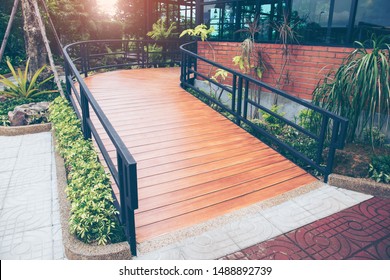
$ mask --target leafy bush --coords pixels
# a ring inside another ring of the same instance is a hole
[[[147,52],[149,56],[149,62],[152,63],[160,63],[164,62],[163,59],[162,53],[163,49],[163,47],[159,46],[156,44],[147,44],[149,45],[144,47],[145,52]]]
[[[261,123],[263,123],[267,129],[271,131],[272,133],[276,135],[280,135],[282,131],[285,126],[285,122],[274,116],[266,112],[262,112],[260,109],[263,120]],[[271,109],[270,110],[278,115],[283,116],[285,115],[285,112],[279,112],[282,107],[277,105],[272,105]]]
[[[13,65],[20,65],[25,62],[25,54],[21,54],[21,56],[8,57],[0,62],[0,74],[8,74],[9,72],[9,68],[7,64],[7,61],[11,61],[9,62]]]
[[[316,159],[318,145],[316,141],[302,133],[296,129],[286,124],[285,122],[270,114],[263,112],[262,115],[263,120],[256,119],[250,120],[255,124],[259,126],[280,140],[301,153],[312,160]],[[305,163],[289,153],[288,151],[282,148],[277,145],[271,140],[257,133],[254,133],[250,130],[251,133],[261,140],[266,144],[270,146],[279,152],[287,158],[309,171],[312,171],[312,168]],[[280,112],[281,106],[274,105],[271,107],[271,111],[281,116],[285,116],[285,112]],[[302,125],[304,126],[309,123],[307,123]]]
[[[370,165],[369,166],[369,177],[376,181],[376,182],[380,182],[389,183],[390,181],[390,156],[376,156],[374,157],[373,157]]]
[[[91,141],[84,139],[80,127],[80,122],[66,100],[61,97],[57,97],[52,103],[49,109],[50,113],[50,119],[53,125],[57,142],[57,148],[60,154],[64,159],[66,168],[68,175],[68,185],[66,191],[71,204],[71,211],[69,223],[71,233],[76,235],[79,239],[87,243],[96,243],[100,245],[122,241],[124,238],[117,217],[118,212],[113,205],[113,200],[111,192],[109,175],[105,171],[99,160],[96,152]]]
[[[367,129],[367,128],[363,130],[363,143],[372,144],[374,148],[375,147],[383,147],[386,141],[386,135],[381,132],[377,127],[373,127],[372,129]]]
[[[374,38],[363,43],[359,42],[355,42],[358,46],[346,59],[337,71],[328,73],[323,82],[319,84],[313,93],[313,100],[314,104],[322,106],[326,109],[349,119],[347,142],[353,142],[356,136],[361,121],[363,127],[367,127],[371,130],[376,126],[380,128],[388,129],[388,115],[390,112],[390,103],[388,102],[390,98],[390,45],[386,44],[389,37],[385,36],[377,39]],[[367,49],[366,46],[373,49]]]
[[[176,35],[176,34],[172,32],[177,29],[176,24],[176,22],[172,22],[168,28],[165,25],[165,21],[162,19],[158,19],[157,22],[152,25],[152,31],[150,31],[147,33],[147,37],[148,36],[155,40],[167,39]]]
[[[30,80],[28,76],[29,62],[30,61],[28,58],[24,72],[19,68],[18,68],[16,72],[14,68],[8,59],[7,64],[14,78],[15,82],[9,79],[2,75],[0,75],[0,83],[4,84],[5,87],[3,91],[0,91],[0,95],[3,95],[10,98],[34,98],[44,94],[54,93],[57,90],[46,90],[41,88],[54,77],[52,76],[39,82],[39,77],[46,67],[46,65],[39,69],[33,74]]]
[[[322,117],[321,114],[311,109],[304,109],[299,112],[298,119],[298,124],[305,129],[315,134],[319,134],[319,132],[321,125],[321,121]]]
[[[179,38],[184,37],[182,36],[188,35],[192,37],[198,37],[203,41],[207,41],[207,38],[216,30],[212,26],[209,28],[204,24],[199,24],[201,25],[197,25],[194,29],[187,29],[183,31],[182,32],[179,36]]]

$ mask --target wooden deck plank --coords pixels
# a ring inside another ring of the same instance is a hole
[[[188,213],[217,204],[221,203],[225,201],[234,199],[241,196],[256,192],[273,185],[283,182],[287,179],[289,179],[293,176],[297,176],[304,175],[304,171],[295,166],[290,166],[290,169],[281,169],[276,172],[274,170],[265,176],[263,177],[244,182],[231,186],[226,184],[224,188],[218,189],[217,187],[215,191],[202,194],[201,196],[195,197],[182,201],[144,211],[137,211],[138,226],[142,227],[142,226],[168,219]],[[145,208],[144,204],[141,208]],[[272,176],[277,174],[279,176]]]
[[[275,185],[268,186],[268,188],[252,193],[216,204],[206,208],[200,209],[196,211],[177,216],[170,219],[162,220],[152,224],[137,228],[137,240],[140,242],[156,237],[168,232],[172,232],[179,229],[193,225],[193,221],[200,223],[219,216],[250,205],[276,196],[306,184],[312,181],[312,176],[305,174],[298,177],[293,178]],[[139,218],[136,215],[137,223]]]
[[[137,240],[141,242],[172,231],[214,218],[240,208],[272,197],[315,181],[316,179],[263,143],[182,89],[178,85],[179,69],[166,68],[162,69],[148,69],[126,70],[103,73],[86,78],[86,83],[110,121],[137,162],[140,207],[136,212]],[[101,138],[105,143],[111,159],[116,163],[116,153],[115,148],[92,112],[91,117]]]
[[[236,186],[268,176],[274,175],[276,173],[296,167],[293,163],[283,161],[263,166],[247,171],[230,176],[225,177],[218,180],[211,181],[193,186],[189,186],[178,190],[167,192],[157,195],[145,198],[139,201],[142,206],[142,211],[148,211],[152,209],[156,209],[165,206],[165,201],[169,201],[173,204],[183,201],[189,200],[206,195],[210,193],[218,192],[220,190]],[[258,189],[263,186],[257,185]],[[293,170],[297,172],[299,170]]]
[[[139,190],[141,197],[145,198],[158,195],[169,192],[172,192],[183,188],[187,188],[210,182],[223,180],[226,177],[237,176],[241,173],[274,163],[277,155],[270,155],[270,156],[255,160],[256,161],[243,162],[239,164],[219,169],[212,172],[201,173],[193,176],[182,179],[176,179],[176,180],[160,184],[158,189],[153,187],[145,187]]]

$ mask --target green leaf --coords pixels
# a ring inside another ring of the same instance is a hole
[[[19,68],[16,72],[9,60],[7,60],[7,64],[15,80],[15,82],[8,79],[1,75],[0,76],[1,79],[0,82],[5,85],[5,89],[0,94],[8,97],[19,98],[34,98],[41,95],[56,92],[58,91],[53,90],[41,90],[42,87],[54,77],[49,77],[41,82],[37,82],[41,74],[46,67],[46,65],[37,70],[32,76],[31,80],[28,79],[28,74],[30,59],[27,59],[26,66],[24,72]]]

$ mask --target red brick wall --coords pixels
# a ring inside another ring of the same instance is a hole
[[[288,93],[304,99],[311,99],[312,93],[320,79],[332,69],[336,70],[339,67],[343,60],[353,49],[350,48],[338,47],[312,46],[292,45],[288,63],[284,72],[288,71],[290,82],[287,84],[282,80],[279,87]],[[261,51],[266,61],[272,68],[265,71],[262,80],[263,81],[275,87],[284,61],[283,60],[282,46],[279,44],[257,44],[257,48]],[[210,42],[215,51],[216,61],[221,64],[233,69],[238,70],[240,69],[232,63],[232,58],[240,54],[240,43],[230,42]],[[198,54],[209,59],[213,60],[212,52],[207,42],[199,42],[198,49]],[[197,68],[207,74],[210,67],[200,63]],[[226,83],[231,82],[226,79]]]

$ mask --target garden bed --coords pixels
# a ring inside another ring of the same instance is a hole
[[[375,147],[374,149],[368,144],[354,143],[350,143],[342,150],[337,150],[335,159],[335,163],[333,171],[334,173],[329,176],[329,184],[335,186],[352,190],[376,196],[390,197],[390,184],[378,182],[370,177],[370,165],[372,158],[378,155],[383,156],[390,156],[390,149],[387,147]]]
[[[336,154],[334,167],[333,172],[342,175],[357,178],[368,178],[369,174],[369,164],[375,155],[390,156],[390,149],[386,147],[377,147],[373,149],[369,144],[350,143],[345,146],[344,150],[337,150]]]
[[[63,242],[66,258],[72,260],[128,260],[132,258],[128,242],[122,242],[100,246],[93,245],[85,243],[76,238],[75,234],[70,234],[69,223],[71,207],[65,191],[67,186],[67,180],[64,162],[61,156],[56,152],[55,156],[57,176],[57,185],[60,210],[60,216]],[[53,141],[56,141],[53,136]]]
[[[66,256],[70,259],[131,259],[130,249],[118,220],[118,212],[113,204],[114,200],[111,191],[109,174],[105,172],[103,165],[99,162],[97,153],[93,146],[92,141],[84,139],[80,126],[80,121],[66,100],[59,97],[50,104],[50,119],[53,124],[53,132],[55,139],[57,155],[56,160],[59,172],[58,182],[61,205],[61,218]]]

